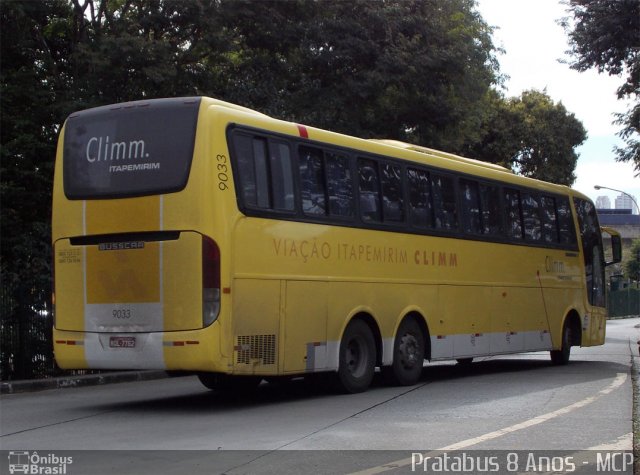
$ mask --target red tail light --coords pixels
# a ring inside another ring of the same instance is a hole
[[[218,247],[214,241],[207,237],[203,236],[202,241],[202,271],[203,303],[202,307],[203,315],[203,327],[210,325],[217,319],[220,308],[220,252]]]

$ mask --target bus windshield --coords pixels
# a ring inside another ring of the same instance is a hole
[[[70,115],[66,123],[64,137],[64,192],[68,199],[118,198],[180,191],[186,186],[191,166],[200,101],[199,97],[130,102],[114,106],[96,108]]]

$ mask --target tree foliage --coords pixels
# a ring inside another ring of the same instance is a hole
[[[562,21],[568,34],[571,48],[568,53],[575,59],[571,67],[579,71],[594,68],[601,72],[617,76],[626,76],[617,93],[619,99],[627,98],[633,100],[630,110],[623,114],[618,114],[615,123],[623,128],[618,134],[626,143],[626,148],[616,148],[617,160],[622,161],[632,161],[636,170],[640,174],[640,2],[636,0],[569,0],[568,9],[574,18]]]
[[[356,1],[291,2],[230,2],[223,5],[225,24],[234,29],[241,44],[234,57],[238,58],[224,83],[234,85],[224,93],[233,100],[270,113],[337,131],[367,137],[386,137],[424,143],[447,149],[459,147],[462,139],[476,124],[482,97],[497,80],[498,67],[488,25],[473,11],[473,1],[467,0],[381,1],[383,2]],[[290,20],[303,17],[303,22]]]
[[[574,172],[578,157],[574,149],[586,140],[587,134],[581,122],[560,103],[556,103],[544,92],[532,90],[523,92],[521,96],[505,100],[492,91],[487,99],[488,104],[482,139],[472,144],[467,154],[481,160],[498,163],[517,172],[522,175],[561,184],[571,185],[575,179]]]
[[[640,239],[635,239],[632,243],[630,250],[630,257],[627,261],[625,265],[625,271],[628,278],[637,280],[640,279]]]

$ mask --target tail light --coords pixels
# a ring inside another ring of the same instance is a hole
[[[217,319],[220,309],[220,255],[219,248],[213,240],[207,237],[203,236],[202,241],[202,269],[203,303],[202,307],[203,317],[203,327],[209,326]]]

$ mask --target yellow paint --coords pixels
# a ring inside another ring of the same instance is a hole
[[[605,310],[589,308],[584,297],[584,265],[580,252],[377,231],[325,225],[245,217],[238,211],[226,133],[228,124],[240,124],[298,138],[298,126],[204,97],[201,106],[190,178],[185,190],[160,196],[102,200],[67,200],[62,187],[62,138],[59,143],[54,185],[53,232],[56,286],[56,339],[67,339],[84,331],[84,297],[88,305],[161,302],[163,341],[198,341],[187,346],[162,346],[166,369],[227,372],[237,374],[290,374],[308,371],[309,344],[325,344],[329,361],[329,344],[337,345],[350,318],[366,312],[376,324],[382,340],[391,341],[400,322],[409,312],[423,317],[432,337],[549,330],[557,349],[563,320],[570,311],[591,315],[589,326],[583,333],[583,345],[602,344],[604,337]],[[526,179],[499,170],[451,159],[444,154],[428,155],[378,142],[367,141],[308,127],[310,139],[374,154],[390,156],[497,181],[532,187],[549,193],[582,196],[566,188]],[[221,255],[221,287],[231,291],[222,294],[219,318],[212,326],[202,329],[202,235],[215,240]],[[179,239],[145,243],[144,249],[101,251],[97,245],[71,246],[69,238],[160,231],[179,231]],[[275,362],[267,365],[258,358],[239,363],[239,352],[252,350],[239,344],[239,337],[254,337],[261,344],[273,335]],[[59,364],[66,368],[87,368],[81,346],[54,345]]]
[[[159,302],[161,297],[160,292],[160,244],[156,242],[146,242],[143,249],[123,250],[99,250],[98,246],[87,246],[86,251],[87,255],[86,276],[88,304],[101,304],[123,302],[132,303]]]

